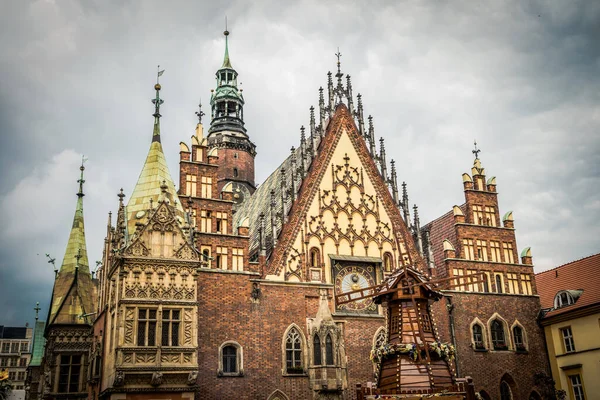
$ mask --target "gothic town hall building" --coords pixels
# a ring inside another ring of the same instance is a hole
[[[372,387],[380,371],[369,354],[409,327],[453,346],[457,353],[447,361],[444,383],[431,367],[416,368],[415,377],[401,381],[415,390],[433,390],[470,375],[480,396],[489,399],[540,399],[541,389],[535,386],[534,373],[548,371],[542,334],[535,320],[540,307],[529,248],[518,254],[512,213],[501,214],[495,177],[488,177],[477,152],[470,172],[463,175],[465,203],[453,206],[456,199],[447,199],[448,213],[422,226],[416,207],[410,210],[406,185],[399,186],[394,160],[388,162],[383,138],[376,139],[371,115],[367,117],[360,94],[354,95],[350,76],[342,74],[338,57],[337,74],[328,73],[327,87],[318,89],[318,107],[311,107],[308,122],[287,158],[258,186],[255,181],[254,161],[258,151],[244,122],[244,96],[238,86],[238,73],[230,60],[225,31],[225,55],[210,102],[210,126],[205,130],[200,109],[194,136],[180,144],[178,180],[172,179],[161,142],[176,139],[177,134],[160,132],[160,83],[155,84],[153,132],[148,134],[148,154],[132,193],[118,193],[118,212],[108,217],[104,244],[103,261],[95,277],[90,273],[84,230],[82,165],[75,215],[64,259],[55,281],[45,335],[47,339],[38,393],[30,393],[30,398],[127,400],[256,399],[356,399],[357,384]],[[407,323],[368,297],[341,303],[339,294],[377,286],[404,267],[423,280],[437,282],[430,289],[441,294],[406,312],[415,317]]]

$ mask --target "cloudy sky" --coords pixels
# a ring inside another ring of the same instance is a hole
[[[299,142],[299,126],[308,123],[309,107],[317,104],[319,86],[326,85],[326,72],[335,68],[335,52],[340,46],[343,72],[351,74],[355,93],[362,92],[366,113],[373,115],[377,136],[385,136],[388,159],[396,159],[400,179],[408,183],[410,200],[419,205],[423,224],[463,202],[461,173],[470,171],[474,138],[482,150],[480,157],[489,176],[497,176],[501,212],[514,211],[519,250],[530,245],[538,272],[600,251],[600,18],[600,1],[422,1],[418,2],[278,1],[206,1],[8,0],[0,16],[0,70],[3,78],[0,87],[0,224],[0,325],[33,323],[35,301],[39,301],[46,316],[54,276],[44,253],[62,260],[76,201],[78,169],[82,153],[87,157],[85,211],[89,264],[100,259],[108,212],[116,209],[118,188],[131,194],[150,143],[153,119],[152,99],[157,64],[166,70],[162,78],[162,139],[172,174],[177,174],[178,142],[188,141],[194,130],[196,105],[201,97],[206,104],[215,82],[214,73],[222,63],[224,18],[229,20],[231,58],[244,88],[246,126],[258,150],[256,167],[259,184]]]

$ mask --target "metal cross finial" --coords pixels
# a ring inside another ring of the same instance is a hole
[[[340,61],[340,57],[343,55],[340,53],[339,46],[338,49],[337,53],[335,53],[336,58],[337,56],[337,61],[338,69],[339,71]]]
[[[475,139],[474,143],[474,147],[475,147],[473,151],[472,149],[472,153],[475,155],[475,159],[478,159],[478,154],[482,151],[478,149],[477,148],[477,143]]]
[[[202,109],[201,98],[198,106],[199,108],[199,110],[194,114],[198,116],[198,121],[200,125],[202,122],[202,117],[206,114],[202,111],[201,107]]]
[[[84,196],[83,191],[83,183],[85,183],[85,181],[83,178],[84,171],[85,169],[84,164],[87,159],[82,154],[82,160],[80,168],[81,174],[80,173],[80,178],[77,182],[79,183],[79,192],[76,194],[80,197]]]
[[[39,302],[36,302],[36,307],[34,308],[35,312],[35,320],[37,321],[39,318],[39,312],[41,309],[39,306]]]
[[[124,200],[125,194],[123,192],[123,188],[121,188],[120,191],[117,196],[118,196],[119,200],[119,201],[122,205],[123,202],[123,198]]]

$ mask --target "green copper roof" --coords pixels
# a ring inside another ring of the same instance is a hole
[[[89,268],[85,237],[83,210],[83,164],[81,170],[80,189],[76,196],[78,196],[75,213],[69,237],[62,264],[55,280],[52,301],[50,308],[48,324],[59,323],[83,323],[79,316],[86,313],[92,312],[93,308],[94,289]],[[74,296],[73,302],[69,299]]]
[[[222,68],[232,68],[232,66],[230,60],[228,49],[228,37],[229,33],[227,30],[224,32],[225,38],[225,50],[224,59],[223,63]]]
[[[40,366],[43,357],[45,344],[46,341],[44,337],[45,321],[36,321],[34,329],[34,336],[33,340],[32,353],[30,362],[29,366]]]

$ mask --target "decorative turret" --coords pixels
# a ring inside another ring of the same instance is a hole
[[[216,163],[220,166],[218,173],[218,191],[220,192],[224,186],[231,182],[233,183],[232,188],[233,192],[244,192],[247,198],[255,190],[254,173],[254,158],[256,154],[256,146],[250,140],[244,125],[244,117],[243,108],[245,103],[241,88],[238,87],[238,73],[232,66],[228,48],[228,40],[229,32],[227,28],[224,32],[225,40],[225,53],[223,63],[216,73],[217,87],[211,91],[211,123],[207,137],[209,149],[218,148],[218,159]]]
[[[84,317],[91,313],[95,310],[94,303],[94,286],[90,272],[86,247],[83,212],[83,185],[85,181],[83,175],[85,168],[82,161],[80,169],[79,190],[77,194],[77,200],[75,213],[69,238],[61,267],[56,276],[48,319],[48,326],[55,324],[88,324],[91,320]]]

